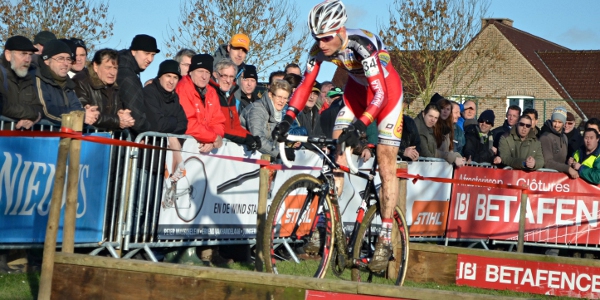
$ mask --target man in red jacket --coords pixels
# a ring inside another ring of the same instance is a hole
[[[225,118],[222,112],[219,102],[219,98],[214,88],[208,85],[213,68],[213,58],[208,54],[199,54],[192,57],[189,73],[180,80],[176,88],[176,92],[179,96],[181,105],[185,112],[188,122],[186,134],[194,137],[200,144],[199,148],[200,152],[210,152],[212,149],[221,147],[223,143],[223,137],[225,133]]]
[[[245,145],[249,151],[259,150],[261,146],[261,142],[259,136],[253,136],[241,125],[238,112],[236,107],[239,100],[235,98],[236,91],[240,88],[236,85],[235,78],[237,71],[237,67],[232,60],[227,58],[220,60],[215,66],[213,76],[217,81],[212,81],[208,84],[215,89],[218,95],[222,112],[225,118],[225,138],[239,145]]]

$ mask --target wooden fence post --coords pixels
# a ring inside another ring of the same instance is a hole
[[[264,231],[264,225],[266,220],[267,208],[267,201],[269,185],[269,176],[270,170],[265,166],[261,166],[260,170],[258,206],[257,213],[256,247],[255,260],[255,271],[263,272],[263,266],[264,262],[263,251],[264,247],[262,238]],[[261,160],[270,161],[270,155],[264,154],[261,156]]]
[[[524,190],[521,190],[520,216],[519,221],[518,241],[517,248],[517,252],[522,253],[523,253],[524,249],[524,236],[525,228],[526,210],[528,198],[527,195]]]
[[[407,184],[407,178],[398,178],[398,197],[397,204],[401,211],[406,217],[406,206]],[[389,262],[388,267],[387,277],[392,280],[396,280],[397,278],[399,267],[399,260]],[[396,226],[392,226],[392,237],[393,253],[394,257],[399,257],[398,255],[399,251],[398,247],[403,246],[399,242],[396,237],[399,233],[399,232]],[[407,169],[408,167],[407,162],[402,161],[397,163],[397,169]]]
[[[52,196],[48,216],[48,220],[44,246],[42,266],[38,295],[38,299],[42,300],[46,300],[50,299],[51,293],[53,270],[56,247],[56,242],[62,203],[66,169],[68,152],[69,152],[71,138],[60,138],[54,183]],[[71,115],[63,113],[61,126],[67,128],[71,128]]]
[[[72,139],[70,143],[67,188],[67,194],[63,232],[62,252],[70,253],[74,253],[74,241],[78,196],[79,170],[80,160],[81,140],[77,139]],[[71,113],[72,129],[76,132],[81,132],[83,128],[83,124],[85,112],[83,111],[75,111]]]

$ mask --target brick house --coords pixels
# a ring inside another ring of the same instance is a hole
[[[512,27],[513,21],[509,19],[483,19],[481,31],[440,75],[434,86],[434,90],[449,98],[459,99],[472,98],[478,103],[478,113],[486,109],[494,109],[496,116],[496,127],[502,124],[507,107],[514,104],[524,108],[534,107],[539,113],[538,126],[549,118],[553,109],[558,106],[563,106],[583,120],[593,117],[600,117],[600,51],[575,51]],[[461,70],[460,65],[469,62],[473,65],[473,60],[487,66],[484,72],[476,73],[477,67],[472,68],[474,72],[464,71],[459,74],[455,70]]]

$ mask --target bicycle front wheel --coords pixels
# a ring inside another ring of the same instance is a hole
[[[329,264],[334,237],[334,223],[332,219],[333,208],[327,191],[323,191],[323,184],[320,180],[309,174],[298,174],[287,180],[281,187],[275,196],[269,209],[263,237],[265,268],[267,272],[300,276],[323,278]]]
[[[352,270],[352,280],[357,281],[371,281],[374,277],[378,277],[379,275],[371,273],[366,266],[373,256],[375,246],[381,227],[381,216],[377,205],[372,205],[366,212],[358,232],[356,241],[353,247],[353,261],[358,263]],[[394,229],[392,239],[394,246],[394,257],[395,261],[391,261],[392,265],[388,267],[386,278],[394,277],[389,273],[392,272],[396,276],[395,285],[402,285],[406,276],[407,264],[409,249],[409,234],[404,215],[398,206],[396,206],[393,214],[394,224]],[[382,283],[386,281],[385,279],[375,279]]]

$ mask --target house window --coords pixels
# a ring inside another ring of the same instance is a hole
[[[534,103],[534,99],[536,98],[529,96],[508,96],[507,99],[507,110],[510,105],[515,105],[520,107],[522,111],[528,108],[535,108]]]

